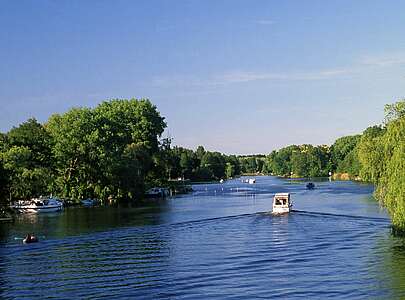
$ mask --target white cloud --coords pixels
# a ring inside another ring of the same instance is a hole
[[[261,19],[263,20],[259,20],[255,21],[256,24],[263,25],[272,25],[276,23],[275,21],[271,20]]]
[[[217,84],[221,84],[238,83],[254,81],[263,80],[271,81],[276,80],[296,81],[311,80],[322,80],[344,75],[349,75],[355,73],[356,69],[346,68],[338,68],[334,69],[329,69],[314,71],[302,72],[304,71],[280,73],[266,72],[237,71],[226,73],[220,76],[216,76],[213,81]]]
[[[325,80],[339,78],[347,78],[350,76],[358,74],[368,74],[377,68],[387,68],[401,65],[405,65],[405,53],[398,53],[394,54],[389,54],[381,56],[366,56],[357,60],[357,62],[348,67],[329,68],[316,70],[279,72],[265,71],[237,70],[226,71],[222,73],[214,74],[208,76],[204,78],[193,75],[187,76],[175,76],[157,77],[152,80],[152,85],[160,87],[198,87],[202,86],[206,87],[213,86],[217,86],[258,81],[306,81]],[[261,20],[263,21],[270,22],[270,20]]]
[[[367,56],[363,57],[360,61],[360,63],[367,66],[382,67],[386,67],[400,65],[404,65],[405,63],[405,53],[388,53],[388,54],[377,56]]]
[[[196,86],[212,86],[225,85],[239,83],[244,83],[256,81],[299,81],[322,80],[333,78],[346,75],[354,74],[357,70],[349,68],[337,68],[335,69],[328,69],[316,71],[310,71],[306,72],[302,71],[281,73],[271,72],[243,71],[231,71],[216,75],[213,75],[204,79],[198,78],[191,76],[183,76],[155,77],[152,81],[152,86],[165,87]]]

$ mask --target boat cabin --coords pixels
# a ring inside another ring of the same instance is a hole
[[[280,214],[289,213],[291,209],[292,205],[292,202],[290,198],[290,194],[288,193],[276,193],[273,199],[273,207],[272,213],[275,214]]]

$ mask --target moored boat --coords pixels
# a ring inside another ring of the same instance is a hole
[[[18,212],[23,213],[41,213],[54,212],[61,211],[63,208],[63,203],[53,198],[42,197],[40,198],[34,198],[28,201],[21,200],[14,204],[12,207],[14,209]]]
[[[272,213],[277,215],[279,214],[283,214],[288,213],[291,211],[292,203],[289,193],[276,193],[273,199]]]
[[[99,201],[96,199],[92,199],[88,198],[88,199],[83,200],[82,199],[81,204],[86,207],[90,207],[95,206],[99,204]]]
[[[156,188],[152,188],[147,191],[146,190],[145,197],[148,198],[163,198],[170,195],[170,193],[168,189],[166,188],[154,187]]]

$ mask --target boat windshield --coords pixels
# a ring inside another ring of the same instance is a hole
[[[287,203],[287,199],[275,199],[275,205],[281,205],[279,206],[283,205],[286,205]]]

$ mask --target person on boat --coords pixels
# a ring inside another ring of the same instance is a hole
[[[28,233],[23,241],[23,243],[33,243],[38,242],[38,238],[35,235]]]

